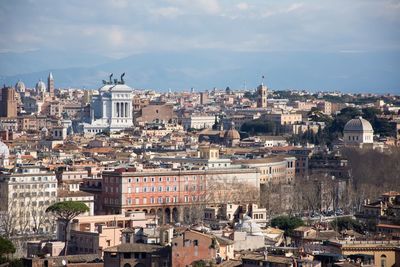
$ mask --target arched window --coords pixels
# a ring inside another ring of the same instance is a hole
[[[381,257],[381,267],[386,267],[386,258],[387,258],[385,254],[382,254]]]
[[[130,267],[132,266],[128,263],[127,263],[122,266],[124,267]]]

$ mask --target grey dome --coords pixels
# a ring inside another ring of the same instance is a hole
[[[240,223],[236,224],[235,229],[239,231],[245,232],[251,235],[263,235],[260,227],[252,218],[247,215],[245,215],[244,214],[243,219]]]
[[[344,132],[372,132],[373,134],[373,128],[371,124],[360,116],[360,117],[348,121],[344,127]]]
[[[46,87],[45,83],[41,80],[36,84],[35,88],[37,93],[44,92],[42,93],[46,92]]]
[[[15,88],[17,91],[18,92],[22,93],[25,92],[26,87],[24,83],[20,80],[16,83]]]

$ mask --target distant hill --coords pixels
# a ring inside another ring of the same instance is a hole
[[[20,79],[24,81],[28,87],[33,87],[39,78],[45,79],[49,71],[53,72],[57,87],[99,88],[102,79],[107,79],[108,74],[112,72],[117,76],[126,71],[126,80],[129,85],[135,88],[148,88],[162,90],[181,90],[193,87],[198,91],[215,87],[222,88],[229,86],[234,89],[243,88],[246,80],[247,88],[253,88],[261,82],[260,76],[265,75],[265,84],[274,89],[338,90],[352,92],[400,93],[400,59],[398,53],[340,53],[296,52],[289,53],[275,52],[264,53],[258,52],[239,52],[209,51],[205,50],[196,52],[150,53],[134,55],[120,59],[111,59],[88,54],[66,56],[53,52],[46,54],[39,52],[29,52],[25,55],[21,54],[0,53],[0,73],[2,82],[8,84],[14,84]]]

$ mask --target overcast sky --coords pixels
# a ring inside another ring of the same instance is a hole
[[[200,49],[220,49],[234,51],[308,51],[358,53],[380,51],[400,51],[400,0],[311,0],[302,1],[270,0],[237,1],[231,0],[167,0],[163,1],[141,0],[116,0],[112,1],[90,0],[72,0],[68,1],[38,0],[27,1],[15,0],[2,0],[0,4],[0,52],[19,52],[45,49],[88,52],[118,58],[137,53],[159,51],[188,51]]]

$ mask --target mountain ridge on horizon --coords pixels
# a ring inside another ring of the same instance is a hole
[[[162,52],[136,54],[121,58],[115,59],[83,53],[69,57],[52,57],[56,52],[47,53],[40,51],[24,53],[0,53],[0,75],[4,84],[13,85],[20,79],[29,87],[33,87],[39,79],[46,80],[49,71],[53,72],[57,88],[100,88],[102,79],[106,79],[111,71],[116,75],[126,72],[126,83],[135,88],[154,89],[164,91],[171,89],[175,91],[189,90],[192,86],[198,91],[215,88],[224,88],[228,86],[234,89],[243,88],[246,82],[247,88],[255,88],[261,81],[261,76],[265,75],[267,85],[276,90],[285,90],[289,89],[319,91],[331,91],[377,93],[400,93],[399,56],[397,52],[377,52],[365,54],[359,53],[289,52],[248,52],[204,51]]]

